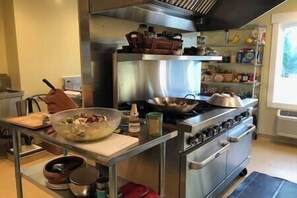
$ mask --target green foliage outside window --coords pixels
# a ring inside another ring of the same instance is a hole
[[[297,28],[295,27],[289,27],[284,29],[284,39],[283,58],[282,77],[297,76],[297,32]]]

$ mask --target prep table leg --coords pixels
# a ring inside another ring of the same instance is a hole
[[[166,142],[164,142],[160,144],[160,164],[159,171],[160,169],[159,182],[159,194],[161,198],[165,197],[165,168],[166,152]]]
[[[117,166],[118,165],[114,164],[110,166],[109,167],[109,190],[110,196],[108,197],[113,198],[117,198]]]
[[[23,197],[22,186],[21,176],[20,165],[20,157],[19,152],[20,152],[19,148],[20,144],[19,139],[20,136],[17,134],[21,132],[16,131],[12,131],[13,143],[14,162],[15,166],[15,174],[16,184],[17,196],[18,198],[22,198]]]

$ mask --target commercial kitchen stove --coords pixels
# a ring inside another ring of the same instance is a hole
[[[257,99],[243,99],[244,106],[239,108],[225,108],[213,106],[206,103],[207,97],[198,97],[199,104],[190,112],[182,115],[164,114],[164,125],[170,125],[178,129],[178,137],[167,143],[166,152],[168,153],[166,161],[166,178],[168,182],[166,184],[166,193],[168,197],[194,198],[207,197],[215,197],[239,174],[246,174],[246,166],[250,157],[250,149],[252,138],[252,133],[256,130],[253,124],[252,109],[258,103]],[[157,186],[151,181],[156,181],[153,177],[159,177],[153,168],[157,157],[153,154],[157,151],[152,150],[147,152],[141,156],[138,156],[126,163],[125,167],[129,166],[129,170],[133,170],[133,173],[120,167],[121,171],[123,177],[134,182],[146,184],[153,188]],[[146,103],[138,103],[140,115],[141,118],[149,111],[155,111],[152,109],[146,109]],[[137,169],[148,173],[148,178],[137,178]]]

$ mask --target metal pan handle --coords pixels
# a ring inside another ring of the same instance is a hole
[[[189,94],[185,95],[186,96],[182,99],[187,99],[189,97],[187,96],[192,96],[194,100],[196,99],[194,94]]]
[[[243,138],[256,130],[256,126],[255,125],[251,125],[247,131],[243,133],[239,136],[237,137],[231,136],[229,141],[232,142],[238,142],[242,140]]]
[[[194,170],[198,170],[202,168],[219,156],[228,150],[229,150],[230,146],[230,143],[228,142],[226,142],[222,148],[207,158],[200,162],[191,161],[189,164],[189,168]]]

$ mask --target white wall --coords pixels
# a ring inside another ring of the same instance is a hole
[[[62,81],[61,76],[76,75],[80,75],[81,71],[80,64],[79,39],[77,0],[69,0],[65,1],[59,0],[13,0],[13,7],[4,11],[11,13],[13,11],[15,32],[15,38],[17,51],[16,55],[18,59],[18,63],[8,65],[8,73],[12,76],[18,71],[12,69],[18,64],[18,69],[20,80],[20,86],[12,82],[14,88],[19,88],[25,91],[25,96],[28,96],[40,93],[47,93],[50,89],[42,82],[42,78],[46,78],[58,88],[62,88]],[[12,22],[11,20],[4,28],[9,29]],[[8,55],[14,54],[9,50],[7,50]],[[11,61],[14,57],[9,57],[7,61]],[[6,39],[9,45],[12,40]]]
[[[5,36],[4,25],[4,8],[3,1],[5,0],[0,0],[0,73],[8,73],[7,63],[6,48]]]
[[[271,11],[260,17],[251,23],[256,23],[266,25],[267,27],[266,38],[266,42],[263,60],[262,77],[262,79],[260,101],[259,121],[258,132],[262,134],[273,135],[275,134],[275,122],[277,110],[272,108],[268,108],[267,105],[267,99],[268,83],[269,73],[271,42],[271,37],[272,31],[271,20],[272,14],[277,13],[295,11],[297,11],[297,1],[295,0],[287,0],[287,1]]]

